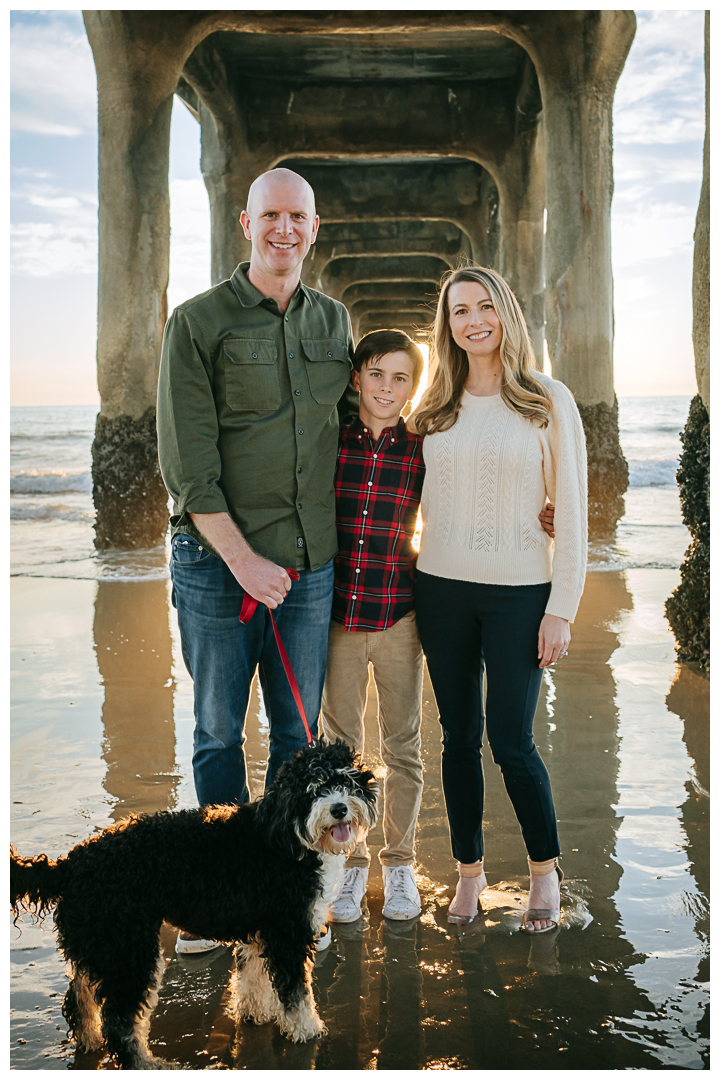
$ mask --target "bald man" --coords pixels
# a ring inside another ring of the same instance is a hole
[[[199,805],[248,801],[243,729],[251,681],[257,667],[269,724],[269,758],[265,781],[270,784],[282,762],[308,741],[280,662],[266,611],[260,606],[247,626],[237,619],[245,592],[272,610],[296,674],[309,721],[316,732],[324,675],[333,585],[333,558],[337,550],[333,483],[340,411],[347,420],[358,408],[350,386],[352,342],[350,319],[343,305],[300,282],[302,262],[317,234],[319,221],[310,184],[291,170],[279,169],[263,174],[252,184],[241,223],[252,248],[250,263],[241,263],[229,279],[179,306],[166,324],[158,393],[159,458],[163,477],[173,501],[171,575],[185,662],[194,682],[195,716],[193,771]],[[298,571],[300,580],[292,581],[286,569]]]

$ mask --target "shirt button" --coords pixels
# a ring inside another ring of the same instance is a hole
[[[352,596],[353,601],[354,600],[358,599],[357,598],[357,597],[354,593]]]
[[[252,353],[252,358],[255,359],[256,359],[258,354],[256,353]]]
[[[291,352],[287,355],[289,355],[289,358],[294,358],[294,353]]]
[[[332,357],[332,352],[328,352],[327,355],[328,357]]]
[[[302,473],[303,470],[302,467],[298,467],[297,471],[298,473]]]
[[[364,544],[364,540],[360,539],[359,542],[360,545]]]
[[[289,317],[287,316],[285,316],[285,322],[289,322]]]
[[[367,510],[363,510],[363,515],[367,515],[368,513],[368,511]]]
[[[301,435],[305,434],[304,433],[304,429],[300,428],[299,427],[298,432]]]
[[[300,389],[296,389],[294,392],[296,396],[300,396],[301,392]]]
[[[356,568],[355,573],[358,574],[360,573],[360,569],[358,568]]]
[[[377,458],[377,453],[373,453],[373,458]]]
[[[372,486],[372,482],[368,482],[368,487],[371,487]]]
[[[297,506],[297,507],[300,511],[303,507],[302,503],[298,503]]]

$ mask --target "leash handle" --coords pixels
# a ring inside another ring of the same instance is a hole
[[[280,658],[294,699],[304,726],[310,747],[314,745],[314,740],[306,716],[297,680],[288,655],[274,619],[272,610],[268,609]],[[243,598],[239,620],[243,624],[248,623],[254,614],[259,602],[245,591]],[[299,573],[294,569],[286,568],[287,573],[293,581],[299,581]]]

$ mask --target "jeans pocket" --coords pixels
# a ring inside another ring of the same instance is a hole
[[[172,539],[171,556],[173,564],[180,566],[198,566],[211,565],[215,558],[211,552],[192,537],[186,534],[179,534]]]

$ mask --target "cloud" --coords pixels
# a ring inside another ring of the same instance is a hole
[[[30,177],[35,180],[53,179],[54,174],[48,170],[38,169],[32,167],[22,166],[11,166],[11,174],[15,176]]]
[[[637,12],[638,26],[636,36],[617,87],[614,108],[614,134],[616,144],[653,144],[668,146],[702,140],[704,133],[704,116],[703,11],[676,11],[655,10]]]
[[[11,270],[19,276],[44,277],[69,274],[97,274],[97,227],[73,223],[26,222],[10,226]]]
[[[694,207],[672,204],[646,202],[633,204],[625,211],[615,211],[612,218],[613,267],[632,266],[692,249],[696,211]]]
[[[693,154],[678,151],[676,147],[670,152],[662,146],[649,151],[647,147],[618,146],[614,151],[614,173],[616,184],[616,198],[620,197],[619,188],[624,190],[625,185],[642,181],[653,184],[695,184],[699,187],[702,175],[702,147],[696,143]]]
[[[78,15],[68,12],[51,12],[40,22],[15,21],[10,30],[11,95],[11,130],[33,134],[72,137],[94,131],[96,127],[97,97],[95,70],[90,46]]]

